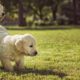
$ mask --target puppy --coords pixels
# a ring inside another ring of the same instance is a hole
[[[0,59],[2,64],[5,70],[6,69],[8,71],[13,71],[14,69],[13,64],[12,66],[11,61],[15,61],[15,66],[18,70],[22,70],[25,69],[24,64],[24,56],[29,56],[27,55],[32,56],[33,56],[37,55],[36,44],[35,38],[30,34],[18,35],[14,35],[12,36],[7,33],[6,29],[1,27],[0,30],[1,30],[0,37],[1,35],[0,41],[1,45],[0,46]]]

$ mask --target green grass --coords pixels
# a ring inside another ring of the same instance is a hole
[[[22,30],[16,31],[18,30],[9,30],[9,33],[13,35],[14,34],[21,34],[30,33],[34,35],[37,41],[37,43],[38,55],[34,57],[25,57],[25,62],[26,70],[23,72],[6,72],[2,70],[0,70],[0,79],[7,80],[80,80],[80,30],[76,29],[72,29],[68,30],[37,30],[39,31],[34,30],[30,31],[32,30],[24,30],[20,31]]]

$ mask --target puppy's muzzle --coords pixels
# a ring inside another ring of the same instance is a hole
[[[31,56],[35,56],[39,53],[36,51],[34,52],[33,53]]]
[[[39,53],[36,51],[35,50],[34,55],[37,55]]]

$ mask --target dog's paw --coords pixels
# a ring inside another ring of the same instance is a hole
[[[14,66],[14,69],[17,71],[25,71],[26,68],[24,67]]]

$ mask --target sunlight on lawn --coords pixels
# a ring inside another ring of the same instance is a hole
[[[41,30],[43,31],[39,30],[40,31],[32,30],[33,31],[29,30],[18,30],[20,31],[14,30],[9,30],[9,33],[13,35],[14,34],[21,34],[30,33],[35,36],[35,37],[37,41],[37,46],[38,52],[39,52],[37,56],[33,57],[28,57],[30,56],[25,57],[25,62],[26,70],[23,72],[4,72],[2,69],[0,73],[0,78],[3,78],[5,80],[15,80],[13,79],[18,80],[79,80],[80,78],[80,54],[79,56],[80,50],[80,30],[76,29],[72,29],[70,30]]]

